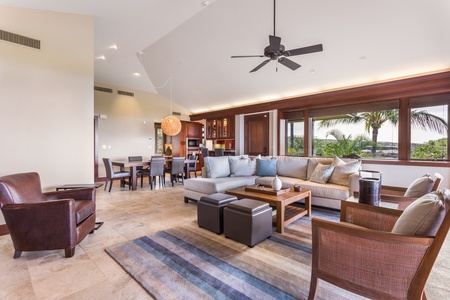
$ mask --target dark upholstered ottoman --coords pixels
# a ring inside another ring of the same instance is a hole
[[[224,236],[245,244],[251,247],[271,236],[272,232],[272,210],[268,203],[246,198],[228,204],[224,211]]]
[[[199,226],[219,234],[223,233],[223,212],[226,205],[231,202],[237,200],[237,197],[221,193],[216,193],[210,195],[201,197],[197,204],[197,208],[198,224]]]

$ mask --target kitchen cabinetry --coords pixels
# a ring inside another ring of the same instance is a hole
[[[206,120],[206,139],[234,139],[234,133],[235,129],[234,122],[234,117],[222,117],[224,118],[210,119]]]
[[[189,138],[201,140],[202,136],[202,128],[203,124],[197,122],[181,121],[182,125],[182,129],[178,135],[170,137],[170,141],[166,140],[166,143],[172,143],[172,156],[178,156],[187,157],[188,153],[194,151],[198,154],[200,151],[200,149],[191,149],[193,148],[186,149],[189,147],[186,144],[187,139]]]

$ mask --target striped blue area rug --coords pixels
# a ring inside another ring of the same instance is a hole
[[[152,296],[157,299],[307,299],[309,289],[311,257],[310,242],[310,230],[299,221],[290,225],[283,235],[275,233],[268,239],[252,248],[198,227],[195,222],[182,226],[162,231],[111,247],[105,250],[114,259]],[[319,290],[317,299],[353,299],[345,292],[331,286]],[[304,232],[298,232],[298,228],[304,228]],[[308,218],[304,218],[306,224],[310,222]]]

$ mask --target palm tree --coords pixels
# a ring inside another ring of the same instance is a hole
[[[346,124],[348,125],[364,122],[368,134],[372,128],[372,148],[371,150],[372,156],[375,156],[378,138],[378,134],[379,130],[384,123],[388,122],[395,126],[398,124],[399,115],[397,110],[385,110],[381,111],[367,112],[361,113],[349,114],[321,120],[318,128],[335,126],[339,124]],[[441,134],[446,133],[448,126],[445,120],[424,110],[420,111],[414,110],[411,113],[411,125],[414,127],[426,130],[428,129]]]
[[[327,133],[326,137],[331,136],[335,138],[337,142],[328,142],[316,152],[324,156],[334,156],[343,157],[348,156],[354,154],[360,154],[362,149],[363,149],[370,143],[367,138],[363,135],[359,135],[352,139],[352,135],[345,136],[339,129],[333,129]]]

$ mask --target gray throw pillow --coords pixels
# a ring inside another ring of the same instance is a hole
[[[406,197],[420,197],[428,193],[432,190],[434,184],[434,180],[431,178],[429,174],[425,174],[425,175],[413,181],[406,191],[404,195]]]
[[[255,175],[256,171],[256,160],[252,160],[249,158],[242,158],[240,159],[229,159],[230,167],[230,173],[231,171],[230,177],[241,176],[251,176]]]
[[[333,172],[335,168],[335,166],[329,165],[322,165],[320,162],[316,167],[309,180],[309,181],[323,184],[327,183]]]
[[[228,160],[228,156],[214,157],[209,157],[209,156],[204,158],[204,162],[207,176],[209,178],[217,178],[228,177],[230,174],[230,166]]]
[[[445,216],[446,211],[444,202],[443,193],[433,192],[435,193],[429,193],[421,197],[408,206],[397,220],[391,232],[396,234],[414,236],[412,235],[429,236],[435,236]]]

